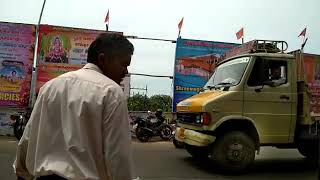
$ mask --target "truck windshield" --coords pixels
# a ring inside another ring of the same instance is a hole
[[[237,85],[240,81],[248,63],[250,59],[250,57],[240,57],[242,58],[237,58],[224,63],[220,65],[216,68],[214,73],[204,87],[205,89],[208,88],[212,88],[220,86],[232,86]]]

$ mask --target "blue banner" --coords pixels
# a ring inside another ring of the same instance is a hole
[[[175,113],[177,103],[198,93],[205,84],[212,74],[214,70],[216,64],[221,56],[225,54],[225,52],[236,46],[240,45],[238,44],[222,42],[206,41],[185,39],[177,38],[176,49],[175,66],[174,73],[174,85],[173,106],[173,110]]]

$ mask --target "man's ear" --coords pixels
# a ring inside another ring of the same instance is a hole
[[[102,68],[104,65],[105,61],[105,57],[104,53],[100,53],[97,58],[97,64],[99,68]]]

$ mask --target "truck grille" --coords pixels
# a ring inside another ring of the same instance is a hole
[[[177,121],[183,123],[199,124],[203,123],[201,121],[201,115],[196,113],[177,113]]]

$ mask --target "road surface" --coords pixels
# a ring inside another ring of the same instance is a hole
[[[294,180],[317,180],[317,172],[315,166],[311,163],[303,158],[296,150],[278,149],[270,147],[262,148],[260,154],[256,156],[256,160],[254,165],[248,174],[235,176],[218,173],[211,164],[194,160],[184,149],[175,149],[171,142],[160,142],[140,143],[136,141],[133,141],[133,150],[136,174],[143,180],[207,180],[211,179],[218,180],[264,180],[262,179],[271,180],[283,180],[287,179]],[[0,180],[14,180],[15,177],[12,171],[11,165],[14,159],[17,141],[11,137],[0,136]]]

